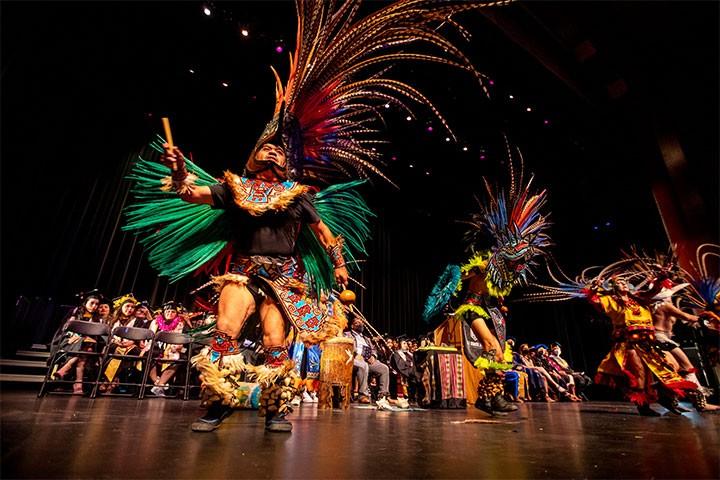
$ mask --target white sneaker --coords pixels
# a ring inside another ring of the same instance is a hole
[[[376,403],[378,411],[379,410],[392,410],[392,407],[389,402],[387,398],[388,397],[381,397]]]
[[[151,393],[156,396],[159,397],[166,397],[165,392],[163,388],[158,386],[155,386],[151,388]]]
[[[409,407],[409,403],[407,399],[405,398],[398,398],[396,401],[396,406],[403,409],[408,409]]]
[[[302,394],[302,402],[305,403],[313,403],[313,400],[310,394],[306,391],[305,390]]]
[[[290,402],[292,406],[298,406],[301,404],[301,400],[300,396],[296,395]]]

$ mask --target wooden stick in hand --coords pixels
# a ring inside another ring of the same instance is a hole
[[[174,145],[168,117],[162,117],[162,121],[165,135],[170,150],[174,149]],[[177,162],[173,160],[172,165],[172,171],[175,172],[177,171]]]

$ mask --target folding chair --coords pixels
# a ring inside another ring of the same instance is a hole
[[[107,324],[78,320],[71,320],[65,325],[64,332],[69,332],[77,334],[83,337],[87,337],[95,339],[98,345],[104,345],[101,351],[89,352],[81,350],[77,351],[66,351],[61,349],[57,349],[50,358],[48,368],[39,392],[37,397],[43,397],[46,393],[69,394],[73,392],[60,391],[56,392],[48,392],[47,387],[48,383],[56,383],[60,384],[71,383],[93,384],[93,388],[90,398],[94,398],[95,394],[102,372],[103,361],[99,362],[97,374],[94,381],[87,381],[83,378],[72,380],[58,380],[52,379],[53,371],[56,363],[59,357],[64,354],[70,358],[77,357],[96,358],[100,359],[105,356],[108,346],[103,337],[107,337],[110,332],[110,328]],[[83,342],[82,337],[78,342]]]
[[[125,386],[138,387],[138,396],[143,390],[143,382],[147,377],[149,366],[149,352],[152,351],[154,344],[154,335],[153,331],[149,329],[123,326],[119,326],[112,330],[112,336],[125,340],[129,340],[137,342],[143,341],[150,342],[150,348],[147,355],[129,355],[114,353],[110,353],[110,346],[106,347],[102,362],[101,375],[107,367],[109,362],[114,359],[129,360],[134,364],[140,362],[142,365],[140,382],[116,382],[117,387]],[[133,396],[135,393],[113,393],[109,392],[104,395],[125,396]],[[97,394],[98,385],[95,385],[92,396],[93,398]],[[112,337],[108,343],[112,343]],[[123,372],[118,372],[119,376]],[[130,368],[136,368],[134,365]]]
[[[183,400],[189,400],[190,363],[189,359],[192,352],[190,346],[193,342],[193,338],[189,335],[172,332],[164,332],[163,331],[155,333],[154,341],[148,354],[148,358],[150,362],[149,367],[145,369],[142,386],[138,397],[143,400],[149,374],[151,368],[155,368],[156,364],[181,365],[185,365],[185,379],[183,389]],[[176,360],[172,359],[155,358],[156,348],[160,343],[170,345],[184,345],[187,351],[185,358],[181,358]]]

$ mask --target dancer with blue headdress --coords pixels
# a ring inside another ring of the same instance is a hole
[[[541,212],[547,197],[545,190],[535,193],[532,185],[533,177],[525,182],[522,160],[519,173],[514,170],[512,148],[506,143],[510,168],[509,186],[493,188],[485,179],[486,199],[478,202],[481,209],[472,215],[467,222],[471,227],[465,237],[472,255],[464,265],[448,265],[426,301],[424,317],[427,321],[445,309],[454,295],[463,294],[462,301],[453,313],[470,326],[482,345],[482,350],[474,365],[483,371],[483,377],[478,386],[478,398],[474,406],[492,415],[517,410],[517,406],[508,403],[503,399],[504,371],[512,368],[512,354],[506,346],[506,315],[508,310],[504,303],[505,298],[515,286],[526,283],[536,258],[543,255],[550,242],[547,232],[549,221]]]

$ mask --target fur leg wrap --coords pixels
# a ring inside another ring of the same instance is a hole
[[[246,365],[241,354],[220,356],[215,361],[211,360],[213,352],[209,346],[191,359],[192,365],[200,372],[202,405],[206,405],[219,401],[223,404],[235,408],[247,407],[248,396],[253,397],[253,390],[248,382],[243,381],[246,371]]]
[[[273,369],[278,370],[276,380],[272,383],[268,384],[264,384],[260,399],[260,403],[259,416],[264,416],[268,414],[285,414],[293,412],[290,402],[297,393],[297,375],[292,366],[292,362],[287,361],[285,365]],[[290,368],[285,367],[289,364]]]
[[[222,404],[235,408],[252,408],[258,406],[259,386],[245,381],[247,368],[236,339],[221,331],[216,331],[212,344],[204,349],[197,355],[191,359],[192,365],[200,372],[202,405],[206,405],[219,400]]]
[[[498,394],[502,394],[504,390],[504,373],[493,370],[486,370],[484,378],[478,383],[478,397],[483,400],[490,400]]]

